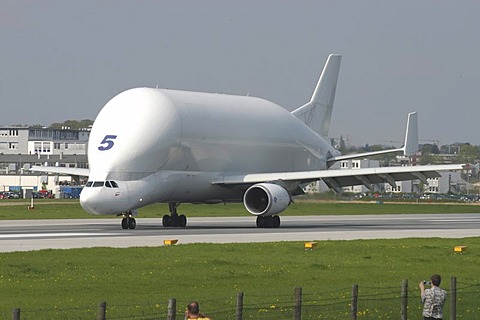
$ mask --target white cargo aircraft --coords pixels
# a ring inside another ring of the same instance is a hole
[[[390,167],[343,170],[327,170],[331,165],[340,160],[358,158],[382,153],[402,151],[406,155],[415,154],[418,146],[416,113],[409,113],[404,146],[399,149],[343,156],[331,145],[328,135],[341,59],[341,55],[331,54],[328,59],[310,101],[292,112],[272,102],[260,98],[151,88],[134,88],[118,94],[103,107],[93,124],[88,145],[89,169],[50,167],[33,167],[34,171],[61,173],[90,177],[80,196],[80,204],[86,212],[100,215],[115,214],[123,216],[122,225],[124,229],[134,229],[136,225],[134,216],[137,209],[153,203],[169,203],[170,214],[163,216],[163,227],[186,227],[187,217],[176,212],[180,203],[218,203],[243,202],[246,210],[256,216],[257,227],[280,227],[279,215],[292,203],[292,197],[303,193],[302,187],[314,181],[322,180],[331,188],[340,191],[341,187],[364,184],[368,187],[386,182],[395,187],[395,181],[419,179],[427,184],[427,178],[439,176],[438,171],[463,169],[461,165]]]

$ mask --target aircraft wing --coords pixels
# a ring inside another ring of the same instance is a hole
[[[54,173],[70,175],[79,176],[88,176],[89,174],[89,169],[81,168],[56,167],[54,166],[34,166],[29,170],[32,171],[37,172]]]
[[[364,185],[368,186],[379,183],[388,183],[394,187],[396,181],[415,180],[420,179],[423,183],[427,183],[427,178],[431,178],[440,177],[439,171],[451,171],[464,169],[465,164],[455,164],[451,165],[437,165],[415,166],[391,167],[384,167],[357,169],[342,169],[294,172],[266,173],[260,173],[219,177],[212,184],[227,185],[248,185],[257,183],[277,181],[294,181],[302,183],[306,183],[318,180],[322,180],[331,188],[338,191],[342,187],[357,185]]]

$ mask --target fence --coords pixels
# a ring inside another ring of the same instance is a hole
[[[299,287],[295,288],[292,296],[250,296],[241,292],[232,297],[201,303],[202,306],[208,305],[209,309],[204,311],[213,319],[217,320],[226,319],[233,319],[237,320],[250,319],[266,320],[271,319],[353,319],[416,319],[420,317],[422,309],[417,283],[410,289],[407,280],[403,280],[401,287],[371,287],[354,285],[348,288],[341,288],[329,291],[306,293]],[[97,319],[101,320],[124,319],[165,319],[170,320],[183,319],[183,310],[189,301],[178,301],[172,298],[162,303],[148,303],[121,305],[110,305],[106,302],[102,302],[95,306],[80,308],[57,307],[53,310],[49,309],[24,310],[19,308],[13,309],[11,319],[17,320],[40,319]],[[457,278],[452,276],[448,293],[449,298],[444,309],[444,317],[453,320],[460,319],[480,319],[480,314],[480,284],[468,284],[457,288]],[[456,304],[461,300],[461,308]],[[7,319],[4,314],[3,319]]]

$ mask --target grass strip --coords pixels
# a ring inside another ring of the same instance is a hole
[[[443,276],[442,286],[448,290],[451,276],[458,278],[458,316],[463,319],[480,319],[480,282],[478,276],[480,261],[480,238],[450,239],[429,238],[425,239],[364,240],[346,241],[320,241],[314,250],[304,250],[303,242],[289,242],[242,244],[196,244],[149,248],[144,247],[123,249],[102,248],[0,253],[0,319],[11,319],[12,308],[21,307],[22,319],[94,319],[99,301],[107,301],[107,319],[165,318],[168,298],[176,298],[179,315],[190,300],[199,300],[203,310],[216,319],[234,319],[235,295],[240,291],[245,293],[245,319],[290,319],[294,287],[302,287],[304,296],[303,319],[348,319],[351,288],[353,284],[359,284],[359,319],[400,318],[400,287],[402,279],[409,279],[409,318],[419,318],[421,314],[418,283],[436,272]],[[463,254],[455,254],[452,248],[457,245],[466,245],[468,250]],[[449,313],[449,302],[444,312]]]
[[[402,214],[425,213],[480,213],[480,205],[447,203],[399,203],[395,202],[378,204],[374,202],[349,202],[317,201],[309,200],[307,201],[298,201],[290,205],[282,215],[324,215],[361,214]],[[55,200],[39,200],[35,202],[33,211],[28,209],[30,203],[25,201],[10,201],[0,202],[0,220],[35,219],[63,219],[78,218],[76,219],[114,217],[116,216],[95,216],[87,214],[80,206],[78,200],[59,201]],[[199,205],[191,204],[180,204],[179,213],[185,214],[189,217],[199,217],[248,216],[249,214],[241,203],[235,204]],[[168,204],[154,204],[138,210],[140,217],[147,217],[158,218],[168,213]]]

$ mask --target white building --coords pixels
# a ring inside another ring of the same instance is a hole
[[[28,189],[35,192],[44,189],[52,191],[55,195],[59,193],[59,184],[71,184],[72,180],[71,176],[61,175],[10,175],[0,174],[0,191],[22,191],[24,197]]]
[[[86,130],[58,129],[28,127],[0,127],[0,154],[29,154],[52,155],[86,155],[87,145],[90,131]]]
[[[72,181],[72,177],[67,175],[51,175],[35,173],[28,170],[33,166],[54,166],[76,168],[88,168],[87,155],[46,155],[34,154],[30,155],[20,154],[0,154],[0,191],[21,191],[30,190],[37,191],[45,188],[57,193],[59,184],[68,185],[83,184],[85,179],[83,176],[76,181]]]

